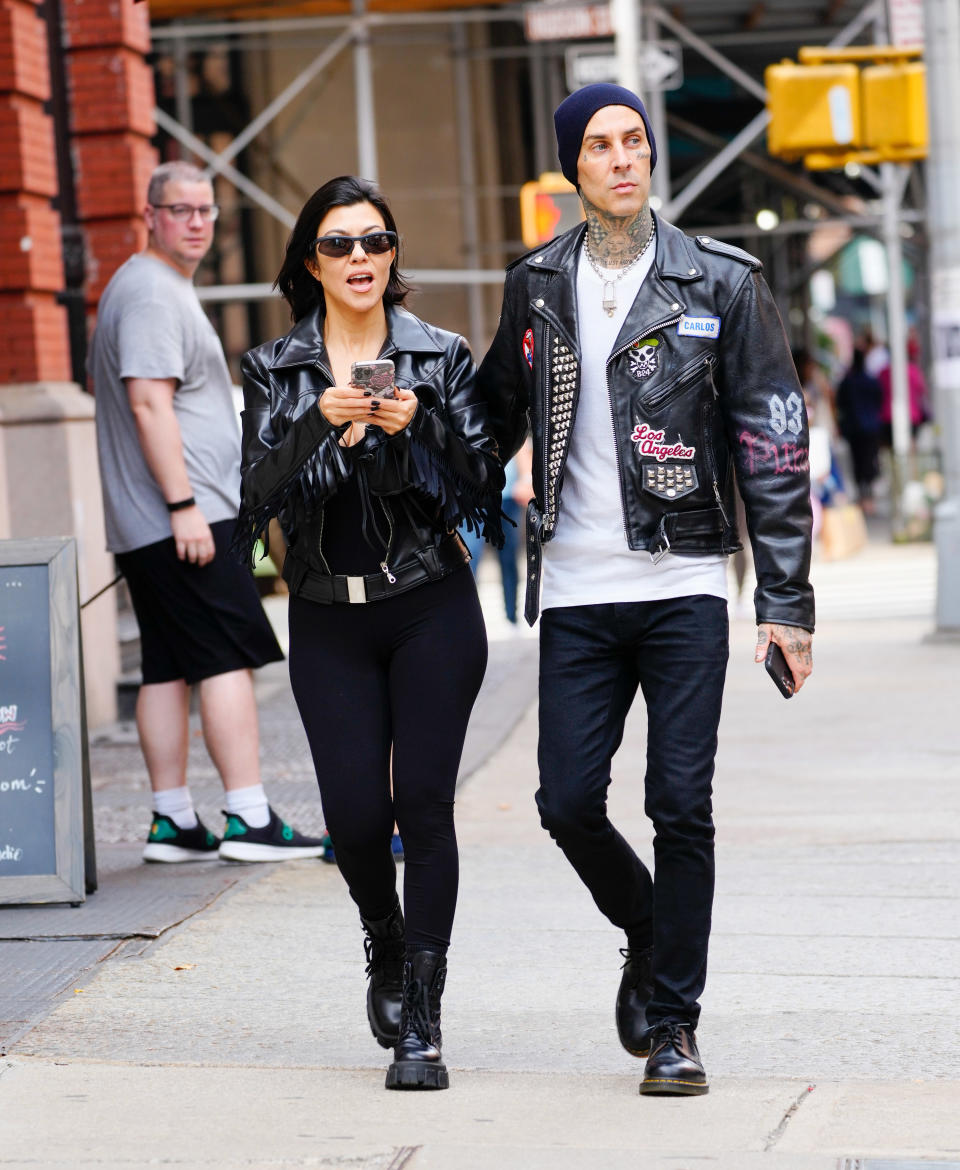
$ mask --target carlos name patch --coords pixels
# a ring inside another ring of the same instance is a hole
[[[719,336],[721,320],[719,317],[707,316],[691,316],[683,315],[680,320],[677,327],[677,332],[679,336],[714,338]]]

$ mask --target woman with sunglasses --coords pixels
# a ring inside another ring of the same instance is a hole
[[[378,189],[360,178],[342,177],[329,181],[307,201],[292,232],[276,285],[290,305],[294,325],[287,335],[250,351],[243,358],[244,392],[241,530],[248,546],[276,515],[288,545],[282,573],[289,586],[290,676],[317,772],[327,829],[366,935],[368,1021],[379,1044],[395,1049],[386,1087],[444,1089],[449,1083],[440,1048],[440,1002],[457,893],[458,857],[453,815],[456,778],[469,716],[486,667],[486,634],[466,551],[455,529],[463,522],[500,543],[499,494],[504,480],[465,340],[421,321],[402,307],[409,290],[398,271],[397,224]],[[395,363],[394,385],[382,390],[352,384],[352,365],[385,358]],[[391,838],[395,820],[405,846],[404,915],[398,901]]]

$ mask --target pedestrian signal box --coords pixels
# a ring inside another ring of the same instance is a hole
[[[906,157],[926,158],[928,143],[928,128],[925,71],[923,62],[908,62],[900,64],[879,64],[864,68],[861,75],[862,113],[862,142],[864,147],[880,151],[893,150]]]
[[[765,77],[771,121],[768,131],[768,150],[779,157],[799,157],[810,151],[834,147],[848,149],[854,146],[860,122],[860,72],[854,64],[801,65],[785,61],[767,68]]]
[[[800,48],[799,63],[784,61],[765,70],[769,114],[768,147],[771,154],[794,161],[802,158],[808,169],[831,169],[852,162],[871,164],[887,161],[906,162],[926,157],[928,141],[925,66],[919,59],[921,47],[861,46],[844,49]]]
[[[521,227],[523,243],[531,248],[549,241],[575,225],[585,218],[581,202],[575,187],[561,174],[556,172],[544,172],[537,180],[524,183],[520,192]]]

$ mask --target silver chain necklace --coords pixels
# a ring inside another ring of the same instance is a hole
[[[592,255],[586,234],[584,238],[584,253],[590,265],[603,283],[602,306],[609,318],[613,316],[617,308],[616,295],[616,286],[638,263],[648,249],[654,237],[654,229],[652,226],[648,237],[638,253],[613,279],[609,279],[604,270]]]

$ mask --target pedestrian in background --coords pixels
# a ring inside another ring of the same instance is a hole
[[[260,775],[258,718],[250,669],[283,659],[250,574],[229,551],[239,500],[240,445],[229,372],[219,340],[199,302],[191,278],[211,245],[218,209],[210,180],[192,164],[176,162],[161,165],[150,178],[144,215],[149,233],[146,250],[129,258],[110,280],[100,300],[89,362],[96,398],[97,438],[108,544],[127,583],[140,632],[142,675],[136,710],[138,731],[153,794],[154,815],[143,857],[152,862],[281,860],[321,855],[322,843],[287,826],[269,806]],[[222,842],[197,819],[187,784],[190,687],[198,685],[204,741],[225,787],[226,827]]]
[[[251,543],[272,515],[279,517],[288,547],[282,573],[290,588],[290,679],[313,755],[328,829],[339,865],[367,936],[368,1020],[379,1044],[396,1049],[386,1077],[387,1089],[445,1089],[449,1083],[441,1052],[440,1007],[458,888],[458,854],[454,823],[455,784],[469,717],[485,671],[488,650],[482,614],[458,525],[468,519],[499,539],[499,498],[504,478],[465,340],[420,320],[402,307],[409,290],[398,269],[398,228],[378,188],[349,175],[329,181],[306,201],[290,237],[276,285],[289,303],[294,324],[288,334],[248,352],[243,361],[243,526]],[[353,363],[385,358],[394,363],[394,383],[377,392],[353,384]],[[400,908],[390,839],[395,822],[405,845],[404,901]]]
[[[874,511],[873,486],[879,474],[879,453],[881,430],[881,410],[883,391],[879,381],[867,372],[865,364],[867,349],[861,340],[854,348],[851,364],[838,386],[836,397],[836,408],[839,428],[850,449],[860,505],[866,514]]]
[[[532,625],[540,609],[539,815],[602,910],[627,936],[615,1016],[622,1045],[647,1060],[639,1091],[649,1094],[702,1094],[709,1087],[695,1037],[706,973],[714,880],[713,771],[728,651],[726,555],[738,547],[732,485],[734,464],[746,511],[756,570],[757,662],[773,641],[781,647],[798,690],[812,670],[813,595],[808,579],[811,527],[805,407],[775,305],[753,256],[707,237],[692,240],[652,213],[648,199],[656,146],[643,103],[627,89],[605,84],[582,87],[554,113],[561,170],[579,190],[587,221],[510,265],[499,328],[479,373],[502,452],[509,457],[532,427],[535,497],[527,510],[528,585],[526,615]],[[607,816],[611,763],[639,686],[648,707],[646,810],[654,825],[654,875]]]

